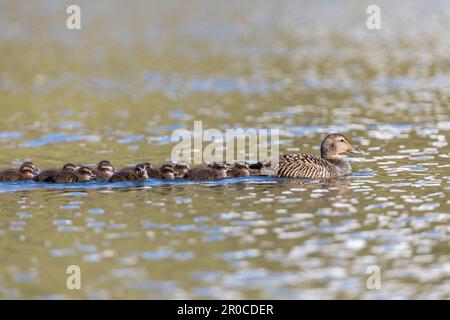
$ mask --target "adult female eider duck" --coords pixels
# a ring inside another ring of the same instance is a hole
[[[344,135],[336,133],[332,133],[325,137],[320,147],[320,156],[309,154],[288,154],[282,155],[277,159],[269,159],[250,166],[251,169],[260,170],[260,175],[273,177],[288,178],[330,179],[346,176],[352,174],[352,169],[351,165],[344,155],[346,153],[363,153],[357,147],[352,145]]]

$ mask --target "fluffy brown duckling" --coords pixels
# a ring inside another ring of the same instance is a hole
[[[127,171],[130,172],[134,172],[136,167],[136,165],[132,165],[134,166],[127,166],[121,169],[119,172],[123,172]],[[148,175],[148,173],[153,167],[149,162],[143,162],[138,164],[139,165],[141,165],[145,167]]]
[[[87,182],[95,179],[95,175],[89,167],[85,166],[79,166],[76,170],[70,171],[72,170],[62,170],[56,174],[52,182],[57,183],[68,183],[83,182]]]
[[[79,166],[72,163],[68,163],[64,165],[62,169],[56,169],[56,168],[44,170],[37,175],[34,179],[35,181],[40,182],[54,183],[55,181],[55,177],[61,173],[62,172],[75,172],[79,167]]]
[[[320,151],[320,156],[309,154],[288,154],[282,155],[277,159],[269,159],[250,166],[251,169],[260,170],[261,175],[273,177],[292,178],[329,179],[350,175],[352,171],[351,165],[346,158],[344,154],[349,153],[363,153],[357,147],[353,146],[345,136],[337,133],[327,135],[321,144]]]
[[[236,162],[234,165],[227,170],[227,176],[228,178],[243,177],[251,176],[250,169],[247,163],[243,162]]]
[[[227,169],[226,165],[214,162],[205,167],[201,167],[195,168],[191,170],[186,174],[185,178],[191,180],[210,180],[223,179],[227,177]]]
[[[117,172],[116,168],[109,162],[111,161],[103,160],[98,163],[97,167],[94,171],[95,177],[96,175],[96,180],[107,181]]]
[[[19,169],[13,168],[7,169],[0,171],[0,181],[20,181],[31,180],[35,177],[38,172],[38,171],[35,165],[31,162],[24,162]]]
[[[151,166],[147,168],[148,172],[149,178],[158,179],[175,179],[175,172],[174,168],[172,164],[164,164],[158,168],[152,168]]]
[[[189,171],[190,169],[190,164],[184,161],[180,161],[174,166],[175,174],[175,179],[183,179]]]
[[[127,167],[114,174],[109,180],[111,182],[115,182],[136,181],[144,181],[148,179],[148,175],[147,168],[148,163],[143,163],[136,165],[132,171],[129,167]]]

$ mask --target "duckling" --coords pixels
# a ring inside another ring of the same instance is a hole
[[[40,173],[34,179],[35,181],[40,182],[54,183],[55,181],[55,177],[62,172],[75,172],[79,167],[79,166],[72,163],[67,163],[61,168],[63,169],[55,169],[57,168],[49,169],[45,170]]]
[[[209,164],[208,165],[207,167],[203,167],[195,168],[191,170],[186,174],[185,178],[191,180],[208,180],[223,179],[227,177],[227,169],[226,165],[214,162]]]
[[[131,170],[127,167],[114,174],[109,180],[111,182],[138,181],[144,181],[148,179],[147,167],[148,163],[142,163],[137,165],[136,165],[133,170]]]
[[[68,170],[62,170],[56,174],[52,182],[57,183],[68,183],[83,182],[87,182],[95,179],[95,175],[89,167],[85,166],[79,166],[76,170],[72,171]]]
[[[96,175],[96,180],[101,180],[106,181],[110,179],[117,171],[115,167],[114,168],[110,162],[111,161],[103,160],[98,163],[97,167],[94,171],[95,177]]]
[[[232,167],[227,170],[227,177],[229,178],[242,177],[246,177],[251,175],[250,173],[250,169],[247,163],[243,162],[236,162]]]
[[[134,172],[136,167],[136,165],[132,166],[127,166],[121,169],[120,172],[126,172],[124,171],[130,172]],[[140,163],[137,165],[141,165],[145,167],[148,174],[153,167],[149,162],[142,162],[144,163]]]
[[[175,170],[175,179],[183,179],[189,171],[190,169],[190,164],[184,161],[178,161],[174,168]]]
[[[309,154],[288,154],[282,155],[277,159],[269,159],[250,166],[251,169],[260,170],[261,175],[274,177],[291,178],[326,179],[331,179],[349,175],[352,173],[352,167],[344,155],[346,153],[362,153],[362,151],[355,146],[352,146],[347,138],[343,134],[334,133],[326,136],[321,144],[320,151],[320,156]]]
[[[31,162],[24,162],[19,169],[15,169],[13,168],[0,171],[0,181],[20,181],[31,180],[35,177],[38,172],[38,171],[35,165]]]
[[[172,164],[164,164],[158,168],[147,167],[149,178],[158,179],[175,179],[175,172],[174,168]]]

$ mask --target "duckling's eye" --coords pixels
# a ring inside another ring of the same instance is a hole
[[[344,142],[344,139],[341,139],[338,141],[343,142]]]

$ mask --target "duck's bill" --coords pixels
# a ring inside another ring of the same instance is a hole
[[[352,149],[348,151],[349,153],[356,154],[363,154],[364,152],[355,146],[352,146]]]

